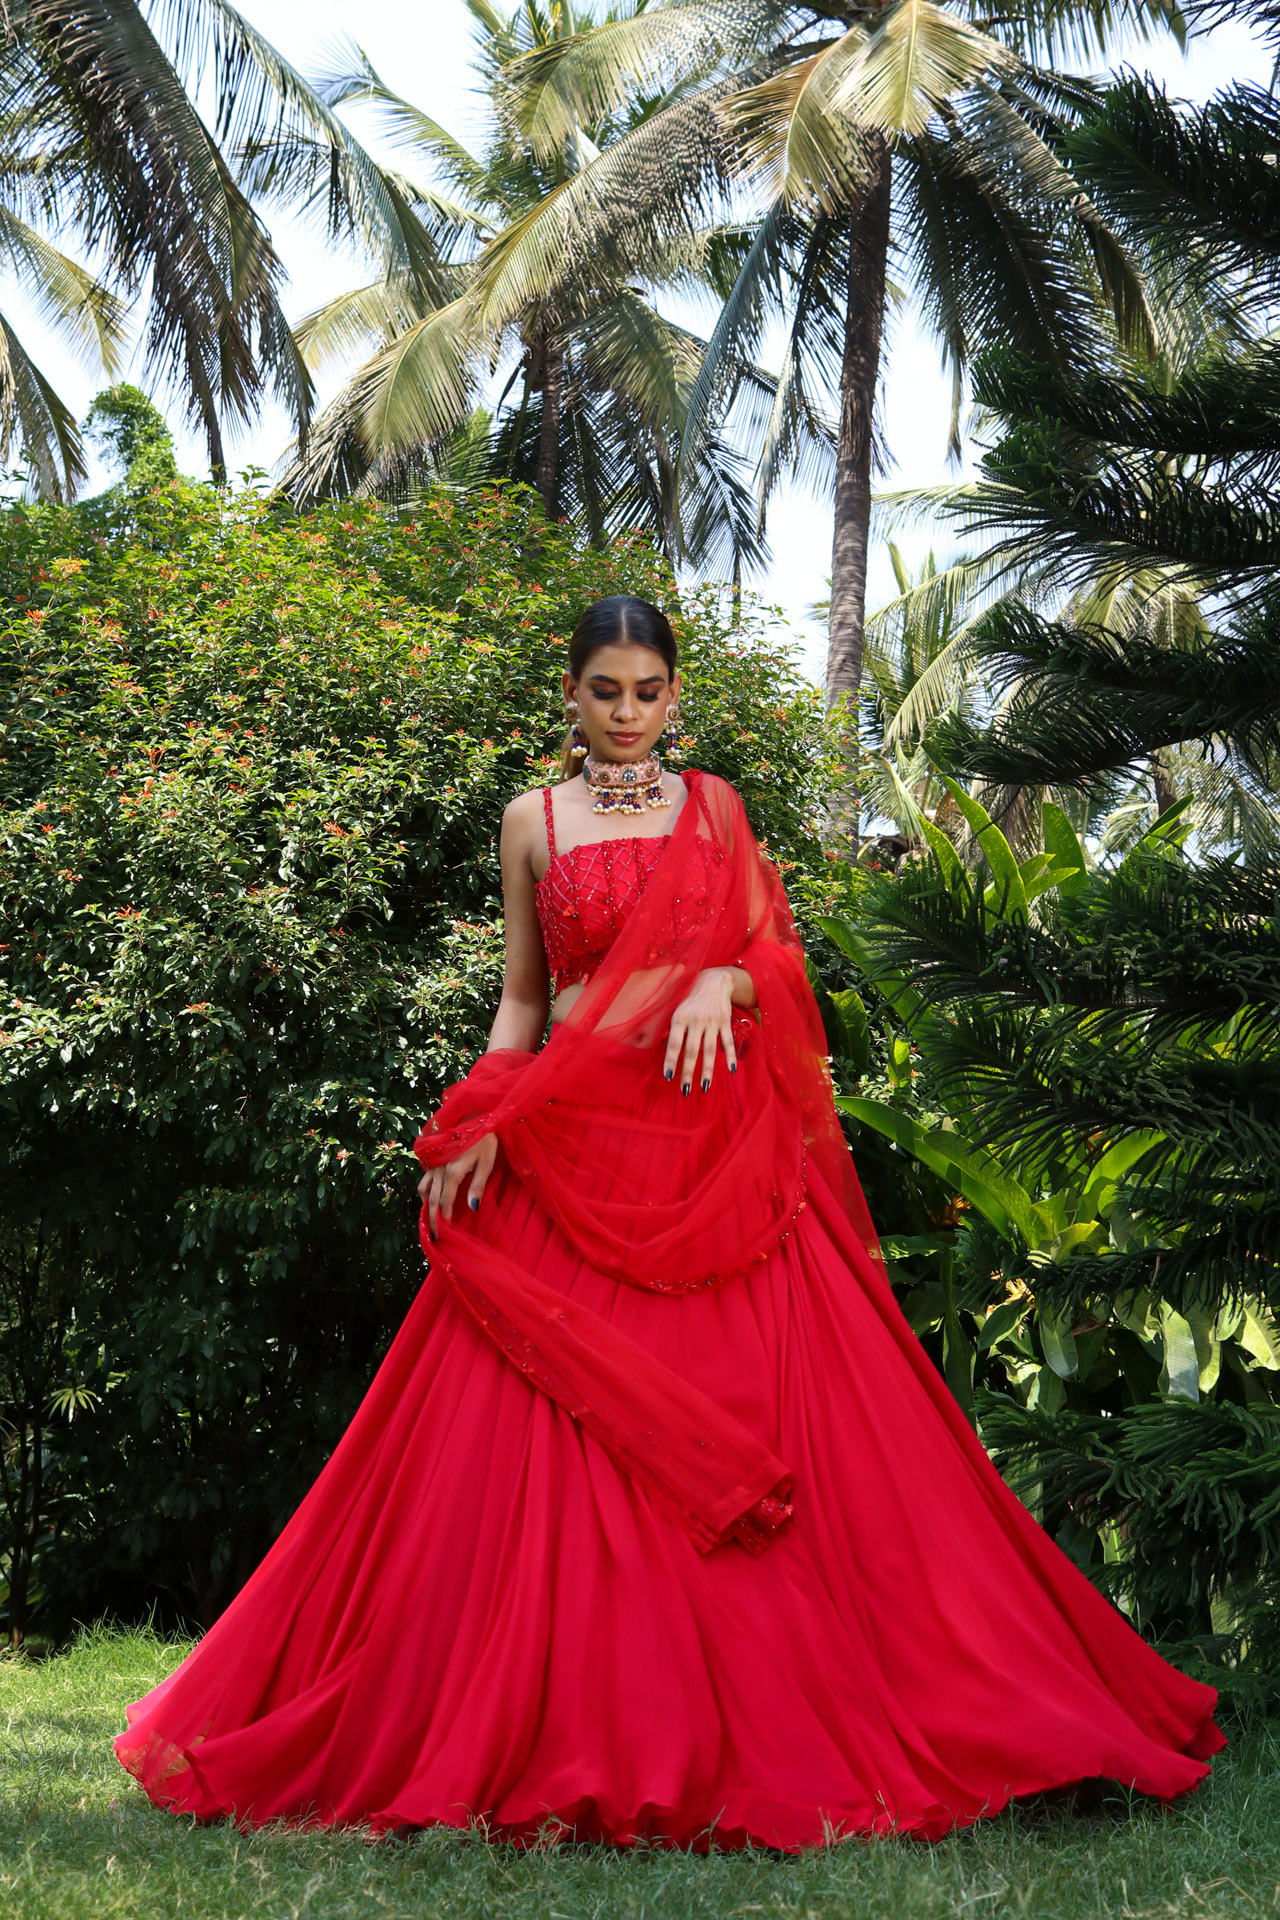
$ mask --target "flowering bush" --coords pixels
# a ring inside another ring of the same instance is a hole
[[[559,682],[567,637],[583,604],[607,591],[632,591],[674,606],[670,576],[639,543],[595,551],[542,519],[530,495],[498,490],[467,506],[443,494],[408,514],[350,502],[298,518],[259,496],[179,487],[134,504],[0,512],[0,650],[8,719],[0,762],[0,889],[3,895],[0,1097],[10,1153],[0,1180],[0,1386],[9,1428],[0,1528],[14,1625],[41,1592],[51,1620],[163,1600],[173,1613],[208,1621],[247,1574],[341,1432],[420,1277],[411,1141],[423,1117],[483,1044],[502,977],[497,823],[505,800],[552,771],[563,724]],[[798,874],[820,866],[807,809],[824,784],[822,704],[760,627],[733,627],[715,596],[695,595],[679,611],[689,758],[734,780],[772,851]]]

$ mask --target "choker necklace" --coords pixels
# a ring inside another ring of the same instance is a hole
[[[662,767],[657,755],[652,753],[638,763],[599,762],[588,753],[583,763],[582,772],[586,785],[597,797],[593,812],[638,814],[648,809],[670,807],[672,801],[662,792]]]

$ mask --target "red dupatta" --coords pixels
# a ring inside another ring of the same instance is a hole
[[[776,1248],[804,1204],[805,1158],[815,1159],[873,1257],[879,1258],[875,1235],[834,1109],[825,1037],[778,871],[758,847],[735,789],[716,777],[691,770],[683,776],[689,793],[664,854],[606,959],[540,1053],[501,1048],[482,1055],[465,1080],[453,1086],[415,1144],[424,1168],[450,1160],[485,1133],[496,1132],[511,1169],[529,1185],[587,1263],[620,1281],[662,1292],[728,1282]],[[744,1426],[630,1338],[513,1264],[462,1222],[439,1221],[437,1242],[428,1242],[423,1211],[423,1248],[479,1322],[536,1384],[564,1406],[675,1513],[704,1551],[732,1537],[759,1551],[787,1516],[788,1469]],[[672,1014],[705,967],[739,964],[753,976],[758,1009],[735,1018],[739,1067],[732,1077],[719,1058],[710,1091],[687,1097],[661,1073]]]

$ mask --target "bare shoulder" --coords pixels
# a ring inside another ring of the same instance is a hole
[[[502,817],[502,830],[505,836],[509,829],[515,832],[526,831],[543,818],[543,797],[541,788],[533,788],[517,795],[505,806]]]
[[[500,847],[504,868],[509,871],[513,865],[531,864],[537,851],[544,841],[543,804],[541,789],[532,789],[514,797],[504,808],[501,823]]]

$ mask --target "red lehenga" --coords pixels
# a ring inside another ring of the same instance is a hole
[[[157,1803],[196,1815],[394,1826],[482,1823],[492,1836],[527,1840],[549,1829],[604,1841],[793,1848],[876,1831],[936,1836],[1029,1793],[1100,1775],[1167,1799],[1195,1787],[1224,1738],[1212,1721],[1216,1693],[1166,1664],[1065,1558],[1005,1486],[899,1314],[833,1108],[820,1026],[784,894],[730,786],[693,772],[673,833],[659,841],[615,841],[554,856],[537,898],[556,979],[589,976],[575,1009],[539,1053],[490,1052],[449,1095],[417,1144],[427,1166],[491,1129],[504,1149],[480,1209],[442,1224],[427,1280],[336,1454],[250,1582],[177,1671],[133,1708],[115,1750]],[[753,974],[760,1011],[735,1017],[740,1069],[686,1096],[660,1072],[671,1012],[700,968],[737,961]]]

